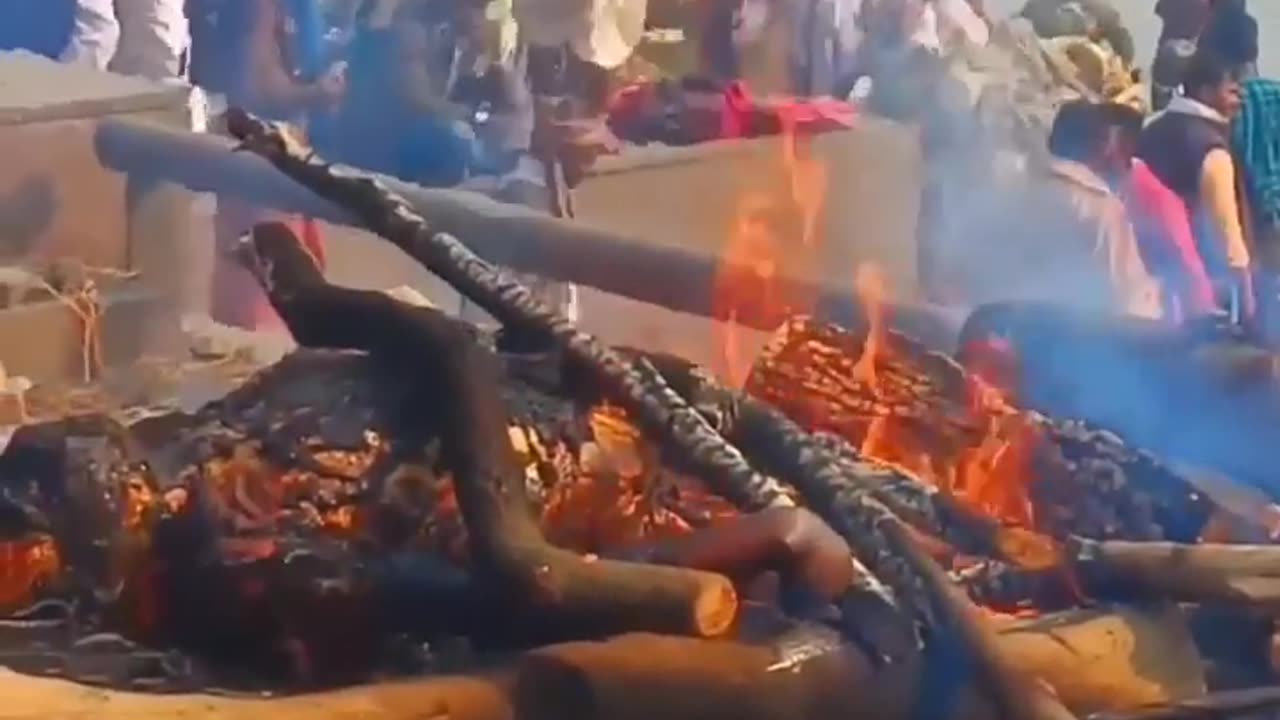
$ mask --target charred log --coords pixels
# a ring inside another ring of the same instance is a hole
[[[1213,511],[1212,503],[1185,477],[1141,451],[1126,446],[1118,437],[1074,421],[1060,421],[1010,406],[996,410],[975,406],[973,379],[951,359],[927,351],[908,338],[888,331],[873,361],[877,382],[867,383],[857,368],[866,343],[864,335],[800,318],[781,328],[754,368],[746,390],[780,409],[810,431],[829,431],[857,447],[879,446],[866,453],[874,459],[892,462],[929,478],[943,489],[963,479],[963,465],[989,438],[994,422],[1010,421],[1009,443],[1022,447],[1031,480],[1027,487],[1004,488],[994,512],[1033,513],[1036,529],[1061,540],[1074,535],[1103,539],[1196,541]],[[876,442],[877,433],[891,435],[893,442]]]
[[[957,591],[940,567],[913,541],[905,524],[876,498],[871,481],[859,477],[858,468],[845,461],[776,410],[763,403],[735,398],[691,365],[669,358],[654,358],[673,387],[692,399],[694,406],[727,409],[728,413],[715,413],[720,418],[719,429],[734,444],[746,449],[749,460],[797,488],[808,506],[816,511],[843,536],[875,576],[886,580],[895,592],[906,586],[912,593],[897,598],[915,617],[934,649],[951,647],[951,652],[935,652],[934,663],[975,667],[980,682],[993,693],[1001,713],[1009,717],[1045,717],[1068,716],[1053,700],[1040,695],[1001,655],[970,602]]]
[[[450,472],[467,532],[468,554],[473,572],[485,591],[515,600],[512,620],[552,633],[578,635],[609,634],[633,628],[709,637],[726,633],[736,615],[737,601],[729,581],[718,575],[676,568],[590,559],[550,545],[543,537],[525,495],[522,467],[507,435],[508,417],[498,390],[501,373],[495,355],[482,349],[467,327],[432,309],[410,307],[378,292],[352,290],[329,285],[292,233],[282,225],[259,226],[245,243],[246,258],[297,341],[305,346],[361,350],[394,368],[398,377],[420,377],[402,388],[419,424],[440,440],[441,464]]]
[[[266,158],[286,175],[351,212],[371,230],[392,242],[514,331],[553,338],[571,364],[594,377],[649,435],[674,451],[693,474],[704,478],[721,494],[743,507],[757,509],[773,505],[787,505],[791,502],[777,482],[752,470],[739,452],[718,435],[670,389],[635,371],[624,359],[572,325],[534,297],[519,281],[480,258],[454,237],[436,232],[404,202],[369,176],[335,169],[289,138],[280,127],[269,125],[241,112],[231,112],[228,119],[230,131],[250,150]]]

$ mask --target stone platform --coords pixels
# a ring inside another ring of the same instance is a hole
[[[179,309],[171,300],[179,280],[177,251],[185,244],[188,197],[165,188],[132,180],[99,165],[93,149],[93,131],[102,118],[126,118],[178,129],[190,126],[187,88],[65,66],[26,52],[0,53],[0,177],[0,266],[36,267],[55,259],[74,258],[91,267],[138,272],[138,278],[104,294],[102,303],[107,324],[107,362],[124,364],[175,339]],[[78,373],[82,341],[77,319],[64,304],[49,300],[24,305],[11,299],[0,307],[0,360],[12,374],[26,374],[38,382],[68,379]]]

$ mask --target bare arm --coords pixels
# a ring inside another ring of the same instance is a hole
[[[1223,149],[1215,149],[1207,155],[1201,172],[1200,191],[1208,212],[1224,243],[1227,262],[1238,284],[1242,313],[1245,319],[1250,319],[1255,315],[1257,307],[1253,291],[1250,269],[1250,252],[1245,239],[1236,191],[1234,162],[1229,152]]]
[[[298,83],[285,66],[276,32],[282,23],[281,9],[277,0],[259,0],[248,33],[247,45],[248,61],[245,65],[248,75],[242,83],[249,100],[254,105],[287,113],[291,111],[327,104],[332,97],[320,85]]]
[[[1250,253],[1245,240],[1236,191],[1234,160],[1226,149],[1215,149],[1206,156],[1201,172],[1200,193],[1204,201],[1205,208],[1224,242],[1227,262],[1234,269],[1246,269],[1250,263]]]

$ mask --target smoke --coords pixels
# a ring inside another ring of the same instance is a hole
[[[1280,398],[1269,354],[1220,329],[1201,332],[1135,318],[1086,312],[1045,304],[1011,303],[987,306],[972,314],[961,336],[962,345],[993,335],[1008,339],[1017,350],[1021,375],[1020,402],[1058,418],[1081,419],[1112,431],[1131,444],[1163,460],[1212,470],[1280,498],[1280,478],[1276,477],[1272,453],[1280,438]]]
[[[1210,469],[1280,498],[1280,479],[1272,468],[1271,449],[1280,446],[1280,384],[1273,377],[1271,356],[1222,329],[1200,331],[1121,315],[1126,298],[1117,297],[1106,271],[1090,241],[1097,237],[1098,225],[1078,222],[1079,210],[1062,190],[1045,180],[1047,131],[1056,106],[1070,94],[1049,90],[1044,67],[1017,52],[1020,30],[1006,28],[988,50],[954,60],[935,88],[921,121],[926,145],[927,173],[921,236],[922,273],[936,300],[979,308],[965,325],[960,344],[994,335],[1007,338],[1018,353],[1021,373],[1020,402],[1057,418],[1085,420],[1162,459]]]

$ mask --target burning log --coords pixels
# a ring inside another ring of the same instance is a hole
[[[1102,539],[1196,541],[1214,509],[1212,503],[1186,478],[1144,453],[1125,446],[1117,437],[1076,422],[1064,422],[1014,408],[948,358],[924,350],[908,338],[879,328],[859,334],[800,318],[784,326],[766,348],[748,380],[746,391],[767,401],[810,430],[828,431],[846,440],[868,457],[900,467],[991,516],[1063,540],[1073,535]]]
[[[644,430],[681,455],[680,462],[738,505],[757,509],[774,505],[792,504],[779,483],[752,470],[735,447],[728,445],[674,393],[637,372],[626,361],[538,301],[521,283],[483,260],[453,237],[435,231],[402,200],[379,185],[370,175],[346,174],[325,163],[287,136],[281,127],[266,124],[240,111],[228,114],[228,129],[250,150],[266,158],[288,176],[353,213],[373,231],[387,239],[428,268],[515,333],[554,338],[569,362],[595,378]]]
[[[0,718],[92,716],[104,720],[182,717],[196,720],[309,717],[330,720],[358,716],[375,720],[410,720],[426,716],[478,720],[618,720],[626,718],[803,720],[834,717],[905,720],[911,716],[912,698],[924,690],[910,667],[876,668],[854,653],[832,644],[829,634],[795,631],[763,646],[633,634],[600,642],[548,646],[478,674],[393,681],[318,693],[268,698],[202,694],[146,694],[89,688],[68,682],[0,671],[0,690],[8,700]],[[1062,699],[1083,712],[1095,709],[1115,711],[1184,702],[1191,706],[1202,690],[1196,678],[1182,672],[1196,666],[1194,654],[1167,616],[1091,614],[1011,622],[1001,629],[1000,640],[1010,654],[1060,688]],[[991,708],[971,693],[963,693],[946,716],[958,720],[991,718]]]
[[[1136,318],[1109,317],[1035,303],[1003,303],[981,307],[971,315],[961,333],[961,343],[971,345],[997,338],[1017,360],[1016,392],[1022,404],[1054,416],[1084,418],[1116,432],[1165,458],[1212,469],[1280,499],[1280,488],[1274,484],[1271,450],[1275,443],[1272,430],[1280,420],[1280,394],[1276,390],[1274,354],[1224,329],[1197,323],[1183,328]]]
[[[403,200],[390,193],[369,176],[344,176],[292,140],[281,130],[240,112],[229,116],[229,129],[247,148],[266,158],[294,179],[343,206],[497,318],[511,334],[553,339],[569,363],[592,377],[644,427],[682,451],[682,460],[723,496],[747,510],[788,499],[776,481],[755,472],[734,446],[728,443],[655,372],[613,353],[538,302],[519,282],[504,277],[451,236],[431,233],[426,221],[416,215]],[[838,494],[830,500],[840,505],[841,512],[829,514],[847,523],[840,532],[865,562],[867,553],[875,558],[874,569],[912,610],[914,622],[954,635],[967,651],[980,644],[982,649],[969,654],[987,674],[984,678],[999,700],[1003,714],[1013,717],[1070,717],[1032,684],[1016,681],[1010,668],[1000,666],[1000,660],[939,568],[913,545],[901,523],[880,505],[858,494]],[[786,469],[803,474],[814,469],[794,466]],[[821,486],[829,492],[836,485],[824,482]]]
[[[243,245],[245,265],[253,270],[298,342],[309,347],[364,350],[393,369],[398,377],[420,375],[426,379],[405,386],[409,412],[419,411],[418,423],[438,431],[443,465],[451,472],[467,534],[471,567],[486,592],[520,600],[514,608],[518,622],[571,634],[609,634],[632,628],[702,636],[722,635],[736,618],[737,600],[728,580],[721,576],[682,569],[590,559],[550,545],[543,538],[526,500],[522,469],[507,435],[508,418],[498,390],[500,373],[495,356],[481,349],[466,327],[435,310],[405,305],[380,292],[351,290],[327,284],[313,260],[285,225],[259,226]]]

